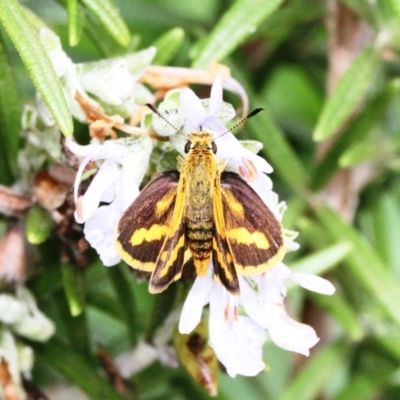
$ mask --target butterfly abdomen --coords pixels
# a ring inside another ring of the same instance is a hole
[[[209,262],[211,256],[212,248],[213,226],[213,220],[198,221],[186,220],[186,231],[187,243],[192,255],[197,275],[205,275]]]
[[[211,219],[210,221],[187,221],[186,228],[186,233],[189,247],[191,251],[194,258],[199,260],[203,259],[207,259],[210,257],[212,246],[212,235],[213,223]]]

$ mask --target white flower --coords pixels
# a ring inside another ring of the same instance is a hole
[[[67,139],[67,146],[75,154],[84,158],[80,166],[75,179],[74,194],[76,205],[75,219],[80,223],[85,223],[84,232],[86,238],[91,245],[99,254],[104,265],[111,266],[119,262],[120,258],[115,248],[114,243],[118,221],[127,207],[132,203],[139,193],[139,186],[148,167],[149,159],[153,146],[153,140],[148,138],[108,140],[102,144],[94,143],[84,146],[79,145],[71,139]],[[90,185],[83,196],[78,196],[79,185],[85,168],[90,161],[99,161],[99,168]]]
[[[179,323],[179,331],[183,334],[188,334],[195,328],[200,321],[203,307],[209,303],[210,307],[209,326],[210,344],[213,348],[218,358],[226,368],[229,375],[233,377],[238,374],[252,377],[262,371],[265,367],[262,357],[262,346],[266,339],[266,330],[273,343],[287,350],[309,355],[309,349],[315,345],[319,340],[313,328],[307,325],[299,323],[289,317],[286,313],[283,300],[286,294],[284,280],[293,279],[308,289],[328,295],[333,294],[335,289],[331,283],[322,278],[305,274],[293,274],[284,264],[280,263],[264,274],[247,277],[239,277],[240,285],[240,296],[233,296],[219,283],[213,280],[211,264],[207,276],[203,277],[197,277],[184,303]],[[247,315],[239,314],[240,305]]]
[[[232,296],[220,282],[214,281],[212,260],[207,275],[203,277],[197,277],[184,303],[179,323],[179,333],[189,334],[201,320],[203,307],[209,303],[209,330],[210,344],[230,376],[241,375],[254,376],[266,368],[262,358],[262,346],[268,336],[277,345],[287,350],[309,355],[309,351],[319,340],[313,328],[290,318],[286,312],[284,304],[286,293],[285,280],[292,279],[307,289],[324,294],[333,294],[335,289],[328,281],[312,275],[293,273],[282,263],[277,264],[265,273],[243,277],[239,276],[240,296]],[[185,132],[202,129],[214,132],[217,145],[217,157],[227,161],[229,168],[235,168],[249,184],[280,221],[286,208],[285,203],[278,201],[278,197],[272,190],[272,182],[266,174],[272,172],[270,165],[263,159],[242,146],[219,120],[222,103],[222,88],[220,80],[216,79],[212,89],[207,110],[191,90],[185,88],[181,94],[181,104],[187,119],[185,126]],[[294,241],[298,233],[284,230],[287,250],[295,250],[299,247]]]
[[[154,333],[151,344],[148,343],[141,337],[137,346],[133,351],[119,355],[115,360],[117,366],[122,375],[127,378],[143,370],[157,360],[162,364],[170,368],[177,368],[179,364],[176,353],[170,343],[171,340],[174,334],[179,316],[178,310],[173,310],[166,318],[163,323],[157,329]]]
[[[20,335],[35,341],[39,341],[42,342],[47,340],[55,333],[55,327],[52,321],[45,316],[38,308],[35,300],[32,294],[26,289],[20,286],[17,290],[17,297],[26,308],[26,312],[23,318],[18,321],[14,322],[11,326],[14,331]]]
[[[6,325],[16,333],[20,335],[35,341],[47,341],[54,333],[55,329],[54,325],[37,307],[35,299],[29,291],[23,287],[18,287],[16,295],[0,294],[0,322]]]
[[[257,172],[255,175],[255,170],[260,173],[270,173],[274,170],[266,161],[241,145],[239,141],[234,136],[219,120],[221,110],[223,102],[223,93],[221,79],[217,77],[211,89],[211,94],[207,111],[201,101],[191,89],[182,89],[180,99],[181,105],[186,117],[186,121],[184,129],[186,133],[199,130],[209,130],[214,133],[217,147],[217,158],[226,161],[230,168],[235,168],[246,180],[250,181],[257,178]]]
[[[211,263],[207,275],[203,277],[197,277],[184,303],[179,323],[179,332],[183,334],[189,334],[200,322],[203,308],[206,304],[210,304],[209,332],[210,342],[218,358],[225,367],[229,375],[233,377],[239,374],[253,377],[266,367],[262,359],[262,345],[266,338],[264,329],[247,316],[239,316],[237,298],[233,296],[220,284],[214,281],[212,275],[212,265]]]
[[[0,296],[0,308],[1,312],[0,317],[0,321],[6,324],[11,324],[15,323],[23,318],[27,314],[26,306],[10,294],[2,293]]]
[[[33,366],[34,356],[32,348],[23,344],[16,339],[10,329],[4,327],[0,329],[0,364],[4,361],[7,363],[8,370],[11,376],[13,389],[12,398],[19,399],[26,399],[26,393],[23,387],[22,380],[22,376],[26,378],[30,378],[31,370]],[[9,398],[3,391],[5,387],[0,386],[0,398]]]
[[[150,91],[144,86],[137,82],[142,75],[146,67],[150,64],[156,53],[154,46],[141,51],[120,57],[93,62],[75,65],[78,78],[84,90],[88,93],[95,95],[104,105],[117,106],[119,114],[128,117],[134,114],[141,104],[152,103],[154,98]]]
[[[87,94],[94,95],[108,113],[123,115],[125,117],[129,117],[143,104],[154,101],[153,95],[145,86],[138,82],[146,67],[150,65],[156,53],[156,49],[152,47],[122,57],[79,64],[75,64],[63,50],[60,39],[55,33],[48,28],[40,29],[39,36],[57,75],[60,79],[66,99],[70,107],[72,115],[82,122],[88,122],[86,114],[75,98],[77,92],[89,103],[96,107],[100,104]],[[54,120],[40,96],[37,96],[38,109],[47,125],[54,125]]]
[[[313,328],[295,321],[287,315],[284,305],[286,290],[284,281],[290,279],[310,290],[331,295],[335,290],[327,280],[310,275],[293,273],[281,262],[265,273],[244,277],[239,275],[240,295],[233,297],[219,281],[214,280],[211,260],[207,276],[197,277],[184,303],[179,322],[179,330],[183,335],[192,332],[201,320],[204,306],[209,304],[209,340],[218,358],[224,365],[229,375],[256,375],[265,368],[262,356],[262,347],[267,337],[280,347],[306,355],[319,340]],[[95,143],[81,147],[71,140],[66,143],[72,152],[84,158],[78,171],[75,183],[75,200],[77,205],[76,220],[81,223],[85,222],[84,232],[87,239],[98,252],[105,265],[113,265],[121,260],[114,246],[117,224],[124,211],[133,201],[139,193],[139,187],[148,165],[154,142],[146,137],[134,140],[110,140],[100,144]],[[238,171],[280,221],[287,207],[272,190],[272,182],[266,174],[272,172],[270,165],[264,160],[242,145],[222,123],[232,118],[232,108],[222,102],[222,88],[220,79],[216,79],[211,92],[211,99],[203,104],[190,89],[182,89],[180,96],[180,102],[186,118],[185,131],[189,133],[196,130],[211,130],[217,143],[217,159],[227,161],[228,168]],[[89,161],[97,161],[98,170],[85,194],[78,197],[78,188],[85,168]],[[299,246],[294,242],[297,232],[284,231],[286,246],[289,250],[294,250]],[[179,143],[173,139],[183,135],[171,135],[171,145]],[[178,108],[176,115],[178,121],[183,111]]]

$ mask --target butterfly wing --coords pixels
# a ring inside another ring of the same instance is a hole
[[[251,187],[237,174],[232,172],[224,171],[221,177],[222,206],[224,223],[227,237],[233,257],[236,272],[240,275],[246,275],[262,273],[272,266],[281,261],[285,253],[285,248],[283,230],[280,223],[272,212]]]
[[[122,259],[133,268],[145,271],[151,272],[155,269],[157,259],[163,246],[168,234],[174,211],[176,200],[179,174],[176,170],[169,172],[164,172],[158,175],[144,188],[136,199],[132,204],[125,212],[121,218],[118,227],[118,235],[116,241],[117,250]]]
[[[176,192],[174,209],[169,224],[169,228],[165,239],[160,250],[156,263],[155,268],[151,276],[149,290],[152,293],[158,293],[164,290],[174,281],[180,278],[184,266],[191,258],[190,251],[187,246],[185,232],[185,220],[184,216],[185,204],[185,176],[181,174],[178,187]]]
[[[238,278],[236,273],[234,261],[230,245],[228,241],[228,234],[224,222],[223,199],[221,189],[221,185],[219,177],[216,180],[214,187],[214,198],[213,202],[214,208],[214,227],[212,243],[212,257],[214,272],[217,277],[227,290],[233,294],[239,294],[239,285]]]

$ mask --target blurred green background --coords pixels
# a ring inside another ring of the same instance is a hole
[[[237,137],[261,141],[265,145],[261,153],[273,166],[274,189],[289,207],[284,220],[285,228],[299,231],[300,250],[287,256],[284,261],[293,269],[324,275],[336,285],[337,293],[331,297],[310,294],[296,287],[290,289],[286,304],[292,316],[313,326],[322,340],[307,360],[267,343],[263,353],[270,369],[253,378],[220,376],[217,399],[336,399],[400,399],[400,190],[399,181],[400,79],[400,2],[396,0],[330,0],[187,1],[79,0],[27,0],[20,3],[37,16],[61,38],[63,49],[75,63],[119,56],[159,43],[155,64],[205,69],[216,61],[228,65],[234,78],[244,86],[250,99],[250,108],[263,107],[265,111],[249,121]],[[59,240],[51,234],[46,241],[34,247],[34,257],[29,257],[26,285],[36,297],[40,309],[56,323],[56,334],[50,341],[40,344],[29,342],[36,355],[31,381],[45,393],[58,393],[48,398],[59,399],[66,387],[74,385],[90,399],[205,399],[210,397],[181,367],[169,369],[156,362],[131,378],[125,395],[118,394],[116,383],[110,385],[96,355],[96,347],[100,344],[111,358],[133,348],[141,337],[150,341],[155,330],[169,310],[163,308],[168,300],[148,294],[146,283],[138,283],[125,265],[105,269],[93,254],[89,266],[81,269],[61,261]],[[37,52],[31,53],[35,40],[23,35],[25,20],[19,20],[16,0],[0,0],[0,150],[0,183],[9,187],[20,179],[16,158],[25,141],[20,136],[22,106],[34,103],[35,82],[64,133],[72,130],[70,117]],[[2,236],[16,220],[3,215],[0,222]],[[75,135],[88,138],[86,125],[75,122]],[[71,316],[71,305],[75,301],[81,307],[77,317]],[[207,87],[195,86],[201,97],[208,97]],[[28,227],[25,214],[17,217],[24,229]],[[14,285],[4,283],[1,290],[13,293]],[[26,67],[21,61],[18,52],[22,54]],[[237,102],[233,95],[226,100]]]

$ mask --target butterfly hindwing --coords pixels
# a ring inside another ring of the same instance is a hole
[[[275,264],[283,259],[285,249],[283,231],[280,223],[271,211],[262,200],[248,184],[237,174],[228,171],[224,171],[221,176],[221,186],[223,217],[226,234],[232,254],[237,274],[242,275],[247,275],[257,273],[262,273]]]
[[[169,171],[157,175],[142,191],[133,203],[125,212],[121,218],[118,227],[118,235],[116,241],[117,250],[122,259],[134,268],[145,271],[152,272],[155,268],[157,259],[167,236],[174,211],[176,201],[179,176],[178,171]]]

